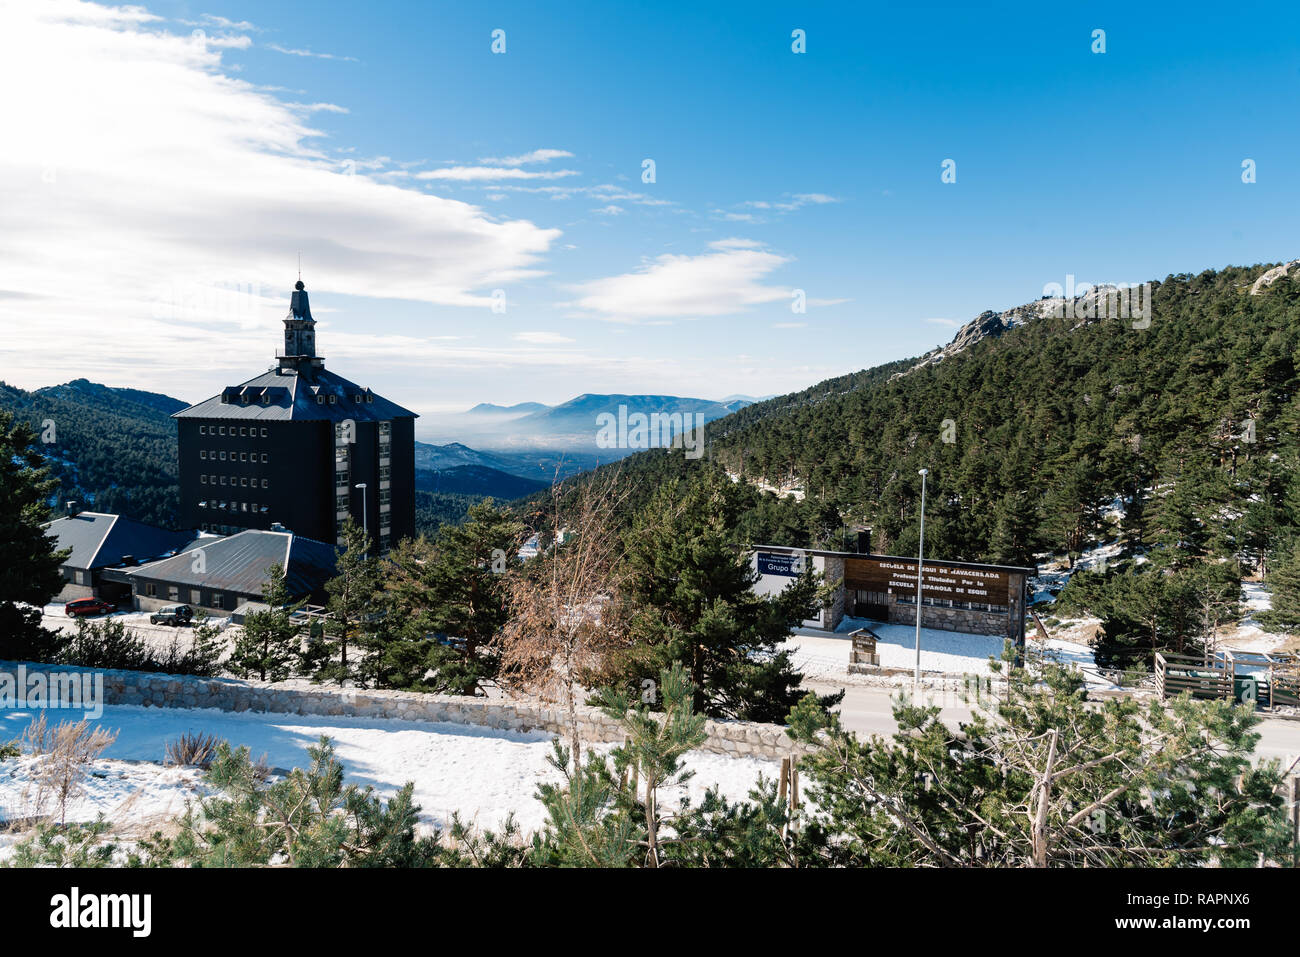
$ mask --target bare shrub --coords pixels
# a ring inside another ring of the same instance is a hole
[[[42,744],[36,769],[36,777],[39,788],[38,804],[43,806],[47,797],[53,797],[59,809],[60,824],[66,823],[67,804],[81,793],[90,766],[117,737],[117,733],[90,726],[86,718],[78,722],[64,721],[49,729],[47,741],[43,725],[41,729]],[[37,721],[27,729],[32,731]]]
[[[20,746],[36,757],[48,751],[50,730],[48,725],[45,711],[41,711],[38,717],[31,721],[20,737]]]
[[[516,571],[509,594],[511,616],[500,639],[501,657],[500,682],[509,690],[562,698],[567,709],[571,746],[576,761],[580,754],[575,689],[602,673],[612,656],[626,645],[628,635],[619,611],[624,547],[613,518],[624,504],[628,493],[615,476],[578,483],[571,488],[556,482],[541,518],[555,536],[555,542]]]
[[[219,740],[213,735],[188,732],[166,746],[166,764],[207,769],[215,756]]]

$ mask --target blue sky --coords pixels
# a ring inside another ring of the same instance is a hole
[[[336,369],[426,414],[487,402],[561,401],[581,392],[661,392],[709,397],[780,392],[933,348],[976,314],[1036,299],[1049,282],[1136,282],[1176,272],[1296,258],[1297,138],[1289,113],[1300,78],[1295,9],[1117,4],[1001,5],[997,13],[939,5],[872,9],[830,4],[150,3],[134,13],[61,0],[7,26],[11,45],[75,52],[77,84],[27,76],[38,103],[5,124],[29,134],[27,153],[0,146],[0,245],[14,247],[0,271],[0,322],[13,334],[0,344],[0,377],[30,388],[81,375],[115,384],[157,388],[193,401],[257,371],[272,352],[300,250],[325,353]],[[108,340],[97,355],[36,353],[49,329],[86,321],[85,301],[65,301],[68,271],[98,292],[92,333]],[[160,281],[188,303],[178,316],[158,306]],[[233,307],[203,288],[257,290]],[[80,115],[90,88],[107,89],[89,122]],[[151,57],[166,66],[156,75],[122,73]],[[807,53],[792,53],[792,30],[805,30]],[[940,182],[944,159],[956,161],[956,183]],[[1242,183],[1243,160],[1255,160],[1258,182]],[[792,290],[804,290],[807,312],[792,312]],[[644,159],[655,160],[656,182],[641,182]],[[1105,29],[1105,53],[1092,53],[1094,29]],[[495,29],[505,30],[505,54],[490,50]],[[33,187],[34,167],[61,173]],[[58,132],[64,124],[90,130],[79,140]],[[504,290],[504,314],[489,306],[494,289]]]

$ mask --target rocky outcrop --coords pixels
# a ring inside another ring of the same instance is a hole
[[[1276,281],[1289,275],[1292,269],[1300,264],[1300,258],[1265,271],[1255,282],[1250,289],[1250,295],[1256,295]],[[1300,277],[1300,270],[1296,273]]]

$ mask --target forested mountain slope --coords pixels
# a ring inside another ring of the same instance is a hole
[[[0,406],[31,425],[43,439],[43,446],[55,477],[60,480],[56,513],[61,513],[65,501],[78,500],[83,508],[123,514],[153,524],[175,528],[178,502],[176,428],[169,415],[187,404],[167,396],[130,389],[114,388],[79,380],[30,392],[0,383]]]
[[[961,347],[828,380],[799,393],[763,401],[707,426],[707,457],[698,461],[652,449],[606,467],[647,488],[711,463],[752,485],[799,486],[807,497],[798,503],[746,490],[753,501],[742,534],[751,539],[839,546],[845,526],[869,526],[876,551],[910,554],[916,547],[921,468],[928,468],[927,552],[953,559],[1030,563],[1041,551],[1077,551],[1097,537],[1123,536],[1132,551],[1159,544],[1191,554],[1235,554],[1252,566],[1295,525],[1299,436],[1300,270],[1251,292],[1267,265],[1170,276],[1151,285],[1151,320],[1057,316],[1040,301],[999,314],[985,313],[971,324],[990,331],[975,337],[963,329]]]
[[[1271,529],[1290,525],[1298,445],[1296,392],[1300,342],[1300,282],[1287,276],[1251,295],[1251,286],[1266,266],[1171,276],[1152,285],[1152,322],[1043,315],[907,374],[787,407],[746,424],[758,405],[711,427],[710,459],[747,478],[780,484],[793,476],[811,496],[834,504],[848,521],[870,526],[878,550],[910,553],[914,548],[918,469],[928,467],[927,548],[951,558],[1024,561],[1040,548],[1077,549],[1101,528],[1105,509],[1117,500],[1126,512],[1123,529],[1134,543],[1155,540],[1184,545],[1211,537],[1234,542],[1247,557],[1263,549]],[[804,393],[834,392],[841,378]]]

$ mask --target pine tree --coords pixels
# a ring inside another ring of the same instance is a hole
[[[381,685],[458,694],[480,694],[484,683],[496,677],[499,663],[495,640],[508,620],[508,575],[517,563],[517,548],[524,526],[489,500],[471,506],[467,519],[462,525],[443,525],[434,543],[422,538],[404,540],[391,552],[383,566],[384,627],[373,634],[368,644],[373,652],[367,665]]]
[[[204,677],[212,677],[221,673],[220,661],[225,652],[228,643],[220,628],[209,620],[209,614],[200,608],[193,622],[191,647],[186,659],[186,673]]]
[[[318,680],[334,680],[341,684],[354,677],[357,663],[349,659],[349,648],[366,641],[368,633],[373,632],[378,611],[376,601],[379,588],[378,560],[370,554],[371,543],[362,528],[349,517],[342,528],[343,546],[338,550],[337,573],[325,586],[329,596],[327,607],[332,616],[326,627],[329,655],[320,665],[314,677]]]
[[[711,470],[689,484],[673,482],[661,487],[634,525],[629,537],[626,578],[634,645],[623,662],[623,681],[638,687],[678,661],[685,666],[695,690],[694,710],[704,715],[780,722],[799,698],[801,677],[793,668],[789,652],[777,648],[802,621],[814,614],[819,592],[810,567],[777,596],[760,596],[751,591],[757,576],[744,552],[736,546],[730,523],[736,518],[733,485]]]
[[[41,524],[49,519],[48,501],[54,496],[57,483],[53,481],[36,444],[38,435],[25,424],[14,424],[13,414],[0,410],[0,555],[5,556],[0,563],[0,659],[50,661],[58,655],[64,642],[59,634],[41,627],[41,608],[55,597],[64,586],[60,566],[68,552],[57,552]]]
[[[228,663],[230,670],[239,677],[255,677],[261,680],[280,681],[290,676],[301,645],[298,626],[292,623],[291,616],[302,604],[293,602],[287,588],[283,566],[278,563],[267,569],[267,579],[263,587],[263,601],[269,608],[249,613],[243,625],[242,633],[236,641]]]
[[[1300,631],[1300,543],[1271,563],[1266,581],[1271,595],[1271,608],[1258,613],[1254,616],[1267,631],[1293,634]]]

